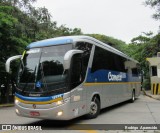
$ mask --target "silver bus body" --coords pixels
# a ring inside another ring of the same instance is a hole
[[[91,37],[85,36],[69,36],[67,37],[62,37],[45,40],[33,43],[32,43],[26,48],[30,49],[42,47],[52,47],[52,44],[57,45],[65,40],[65,41],[74,45],[78,42],[84,42],[92,44],[92,48],[90,52],[90,55],[86,72],[84,80],[77,86],[69,91],[64,93],[57,94],[52,96],[40,97],[36,94],[30,94],[30,96],[24,96],[17,93],[15,95],[15,106],[17,115],[27,117],[46,119],[63,120],[69,120],[89,113],[92,99],[96,96],[100,103],[100,109],[101,109],[123,102],[131,99],[134,90],[136,99],[140,95],[141,81],[139,75],[133,76],[132,69],[137,67],[138,62],[132,59],[123,53],[112,47],[106,44]],[[116,72],[109,70],[101,71],[99,74],[91,73],[91,69],[93,64],[94,56],[96,47],[101,48],[106,51],[108,51],[125,59],[126,59],[125,66],[126,72]],[[106,76],[106,81],[101,81],[104,77],[102,76]]]

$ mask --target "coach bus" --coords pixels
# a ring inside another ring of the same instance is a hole
[[[138,62],[132,59],[125,54],[114,48],[94,38],[86,36],[68,36],[66,37],[60,37],[34,42],[28,45],[22,55],[13,56],[8,59],[6,63],[6,71],[10,74],[10,63],[14,60],[20,58],[20,65],[17,79],[17,83],[15,97],[15,110],[17,115],[27,117],[46,119],[63,120],[69,120],[80,116],[85,115],[89,118],[96,118],[100,112],[101,109],[129,100],[133,102],[140,94],[141,82]]]

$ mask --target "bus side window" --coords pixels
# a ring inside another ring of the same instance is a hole
[[[126,72],[127,70],[125,68],[125,63],[126,59],[118,55],[107,50],[101,48],[97,46],[96,45],[95,50],[92,66],[91,73],[94,73],[96,71],[105,69],[103,70],[109,70],[122,72]]]
[[[84,53],[82,55],[82,70],[81,74],[82,78],[81,76],[82,80],[83,81],[84,81],[86,74],[87,69],[89,61],[91,51],[92,47],[92,44],[91,44],[87,42],[77,42],[75,45],[75,47],[76,49],[84,51]]]

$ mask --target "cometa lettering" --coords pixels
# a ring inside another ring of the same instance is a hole
[[[116,75],[111,73],[110,71],[108,74],[108,80],[111,81],[122,81],[122,75],[120,74]]]

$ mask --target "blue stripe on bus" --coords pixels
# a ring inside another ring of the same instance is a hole
[[[48,101],[53,100],[60,97],[63,97],[63,94],[55,95],[55,96],[41,97],[31,97],[23,96],[17,93],[15,93],[15,96],[25,101],[40,101],[38,102],[43,101]]]
[[[91,69],[89,68],[87,79],[86,83],[87,81],[88,83],[91,82],[128,82],[128,74],[123,72],[114,71],[102,69],[96,71],[92,73],[91,74]]]
[[[40,41],[34,42],[28,45],[27,48],[28,49],[38,47],[42,47],[56,45],[64,44],[68,44],[73,42],[73,39],[67,38],[68,37],[64,38],[60,37],[61,38],[56,38],[48,39]]]

